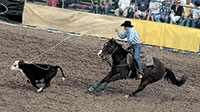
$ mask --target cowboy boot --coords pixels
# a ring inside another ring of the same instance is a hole
[[[141,71],[137,70],[136,76],[137,74],[136,80],[141,80],[143,77],[144,73]]]

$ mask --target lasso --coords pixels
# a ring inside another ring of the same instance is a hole
[[[2,3],[0,3],[0,5],[4,6],[6,10],[4,12],[0,12],[0,15],[4,14],[8,12],[8,10],[7,6]]]
[[[36,56],[33,58],[27,61],[26,62],[34,64],[36,66],[41,69],[45,70],[49,70],[50,67],[49,64],[48,65],[46,61],[46,65],[49,67],[45,68],[41,67],[34,63],[32,61],[36,59],[37,58],[41,57],[41,56],[55,48],[59,45],[61,44],[66,40],[72,37],[71,35],[70,37],[66,38],[62,41],[57,44],[51,48],[47,50],[41,54],[37,56]]]
[[[51,48],[47,50],[41,54],[37,56],[36,56],[33,58],[27,61],[28,62],[32,62],[32,60],[36,60],[35,59],[40,57],[46,53],[57,47],[57,46],[61,44],[66,40],[72,37],[71,35],[70,37],[66,38],[62,41],[57,44]]]

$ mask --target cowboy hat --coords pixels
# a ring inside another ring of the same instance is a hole
[[[135,26],[131,25],[131,21],[126,21],[122,24],[121,25],[121,26],[125,26],[126,28],[126,26],[130,27],[134,27]]]

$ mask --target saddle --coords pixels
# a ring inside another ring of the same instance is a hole
[[[154,65],[153,57],[152,56],[147,54],[146,51],[141,51],[140,55],[140,59],[141,67],[143,70],[146,68]],[[131,64],[133,61],[133,56],[134,58],[133,53],[133,52],[128,51],[130,52],[127,54],[127,63],[129,66],[129,68],[131,68]],[[127,76],[127,78],[130,78],[132,73],[132,70],[130,70]],[[136,74],[138,73],[137,71]]]
[[[143,69],[147,67],[155,65],[154,64],[153,57],[150,55],[145,52],[147,51],[141,51],[140,56],[140,61],[142,69]],[[130,64],[133,60],[133,55],[130,53],[128,53],[127,58],[127,64]]]

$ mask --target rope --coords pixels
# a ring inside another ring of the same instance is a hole
[[[35,59],[40,57],[50,51],[57,47],[57,46],[61,44],[66,40],[72,37],[71,35],[69,38],[66,38],[62,41],[57,44],[51,48],[47,50],[41,54],[37,56],[36,56],[33,58],[29,60],[28,61],[28,62],[32,62],[32,60],[36,60]]]
[[[0,5],[4,6],[6,10],[4,11],[6,12],[0,12],[0,15],[4,14],[8,12],[8,10],[7,6],[2,3],[0,3]]]
[[[49,67],[45,68],[44,68],[34,63],[32,64],[39,68],[45,70],[49,70],[50,66],[49,63],[48,65],[46,61],[46,65]]]

